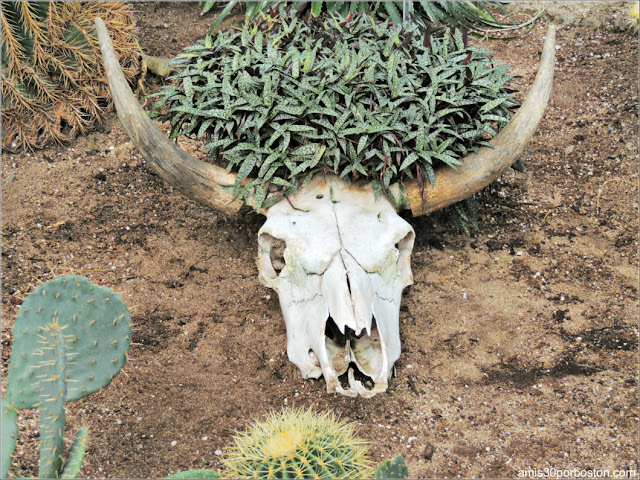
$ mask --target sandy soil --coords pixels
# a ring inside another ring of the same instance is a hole
[[[600,25],[567,24],[558,30],[555,85],[546,114],[532,142],[527,174],[508,172],[479,199],[480,228],[470,236],[460,235],[445,215],[409,219],[418,234],[411,263],[416,283],[405,291],[401,315],[402,355],[388,392],[367,401],[326,394],[323,380],[303,380],[286,357],[285,328],[275,293],[258,284],[256,234],[264,219],[251,212],[230,219],[184,199],[149,171],[113,116],[101,129],[66,146],[2,157],[2,358],[4,387],[14,319],[25,296],[37,285],[58,274],[82,274],[121,293],[133,313],[134,341],[125,369],[107,389],[69,405],[69,437],[82,425],[90,426],[91,436],[82,477],[153,478],[189,468],[220,467],[220,454],[230,447],[232,434],[254,419],[285,406],[331,408],[358,425],[360,437],[371,441],[371,455],[375,462],[402,453],[413,477],[515,477],[525,468],[638,469],[638,37],[620,31],[613,15],[603,11]],[[151,54],[172,56],[204,34],[215,16],[200,17],[197,3],[135,3],[141,43]],[[546,26],[541,22],[526,36],[510,43],[488,42],[498,58],[511,64],[524,93],[534,77]],[[20,418],[20,435],[12,475],[37,475],[38,443],[37,412],[25,411]],[[148,89],[158,88],[159,80],[148,78]]]

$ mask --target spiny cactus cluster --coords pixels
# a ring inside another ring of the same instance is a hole
[[[123,367],[131,341],[131,316],[121,297],[109,288],[93,284],[85,277],[62,275],[38,287],[26,298],[15,322],[6,396],[2,398],[2,459],[0,477],[5,479],[9,470],[17,436],[17,413],[19,409],[40,408],[40,449],[39,478],[76,478],[82,463],[87,434],[86,428],[80,431],[66,462],[62,458],[66,402],[80,399],[108,385]]]
[[[13,151],[23,148],[39,148],[52,141],[60,143],[86,131],[102,116],[111,103],[108,84],[105,79],[93,25],[94,19],[99,16],[104,19],[112,35],[114,45],[127,79],[131,78],[139,72],[138,48],[134,34],[134,25],[130,6],[122,2],[107,2],[22,1],[18,2],[2,2],[1,16],[2,32],[2,148]]]

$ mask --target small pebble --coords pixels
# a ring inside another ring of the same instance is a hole
[[[173,446],[177,445],[178,441],[175,440],[171,442],[171,446]]]
[[[427,443],[423,455],[426,460],[431,460],[434,454],[435,450],[435,448],[431,443]]]
[[[218,456],[222,455],[223,451],[222,453],[222,450],[218,449],[216,450],[215,450],[214,454]]]

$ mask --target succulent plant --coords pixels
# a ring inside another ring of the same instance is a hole
[[[373,476],[374,479],[385,479],[408,478],[408,469],[405,463],[403,456],[399,455],[394,458],[381,463],[376,470]]]
[[[501,30],[512,30],[521,29],[530,25],[536,20],[537,16],[519,24],[514,22],[500,1],[459,1],[455,2],[431,0],[427,2],[397,1],[372,2],[362,1],[302,1],[286,2],[297,15],[308,9],[313,16],[318,16],[324,11],[333,15],[345,18],[351,13],[365,12],[379,18],[388,19],[400,25],[407,14],[422,26],[429,26],[445,24],[478,30],[485,35],[489,32],[482,29]],[[245,16],[248,21],[259,15],[282,8],[285,3],[277,0],[240,2],[236,0],[225,2],[225,7],[218,15],[209,32],[213,32],[229,14],[237,4],[245,4]],[[212,0],[198,2],[202,8],[201,15],[205,14],[217,3]],[[495,16],[494,11],[508,18],[502,22]]]
[[[209,160],[239,174],[233,192],[242,198],[255,190],[257,210],[291,194],[319,171],[332,172],[350,181],[362,177],[370,179],[377,194],[384,193],[391,183],[408,177],[434,183],[434,168],[441,164],[460,165],[460,159],[484,145],[511,118],[511,109],[517,105],[509,85],[508,65],[497,65],[483,48],[470,45],[464,32],[458,30],[422,31],[413,23],[403,29],[387,23],[379,24],[363,13],[340,21],[327,16],[300,18],[293,16],[263,17],[236,30],[229,30],[203,40],[185,50],[174,62],[178,70],[172,77],[174,84],[165,86],[158,94],[154,115],[172,123],[171,136],[190,135],[205,139]],[[281,192],[267,198],[268,192]]]
[[[100,53],[95,36],[93,22],[95,17],[102,17],[109,27],[115,47],[127,78],[132,78],[139,71],[138,47],[135,40],[133,19],[130,6],[122,2],[108,2],[21,1],[2,3],[1,15],[2,29],[2,147],[12,151],[22,148],[39,148],[52,141],[62,142],[88,130],[104,113],[111,103],[109,91],[100,60]]]
[[[108,385],[123,367],[131,341],[130,313],[119,295],[107,287],[95,285],[86,278],[70,275],[55,278],[38,287],[25,299],[14,325],[12,353],[9,368],[6,396],[2,398],[2,455],[1,478],[6,478],[17,438],[17,413],[19,409],[40,408],[40,453],[39,476],[43,478],[59,477],[61,473],[67,478],[77,476],[82,460],[87,435],[86,428],[80,431],[65,464],[62,457],[66,402],[80,399]]]
[[[221,478],[218,472],[214,470],[208,469],[195,469],[176,473],[166,477],[166,480],[173,479],[217,479]]]
[[[628,8],[628,20],[629,28],[632,33],[637,34],[638,30],[639,19],[640,13],[640,2],[636,0],[636,1],[631,2]]]
[[[338,420],[332,412],[317,413],[313,410],[296,410],[288,409],[278,414],[271,414],[265,421],[252,424],[247,432],[234,438],[235,444],[223,462],[230,470],[225,474],[231,478],[370,478],[373,472],[372,463],[366,457],[366,443],[354,436],[354,425]]]
[[[338,421],[332,412],[318,413],[312,409],[304,410],[286,409],[278,414],[271,414],[265,421],[252,423],[247,432],[235,437],[235,445],[222,462],[229,468],[224,474],[229,478],[408,478],[409,474],[404,459],[401,455],[383,462],[374,470],[373,463],[366,458],[366,442],[353,437],[354,425]],[[221,478],[217,471],[208,469],[195,469],[172,474],[167,479]]]

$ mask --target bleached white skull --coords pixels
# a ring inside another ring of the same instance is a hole
[[[304,378],[324,376],[328,391],[368,397],[385,390],[395,362],[400,356],[399,312],[403,288],[412,283],[410,256],[414,241],[414,232],[411,226],[399,216],[386,198],[382,195],[375,199],[372,190],[352,186],[333,176],[317,176],[291,198],[291,202],[280,202],[267,210],[267,221],[258,233],[259,255],[259,279],[264,285],[274,289],[278,294],[287,329],[287,348],[289,359],[298,366]],[[346,374],[346,378],[341,383],[339,376]]]
[[[401,353],[398,320],[402,289],[412,282],[409,259],[414,240],[414,232],[384,196],[374,199],[372,186],[366,182],[352,187],[335,177],[318,175],[292,197],[275,204],[266,213],[267,221],[259,233],[260,281],[278,292],[287,328],[287,348],[290,358],[306,377],[325,376],[328,390],[351,395],[371,396],[385,390],[395,362]],[[416,179],[390,185],[397,210],[410,208],[414,215],[423,215],[470,197],[495,180],[516,161],[540,122],[551,91],[555,54],[555,28],[548,29],[537,76],[519,111],[491,142],[493,148],[483,148],[465,158],[457,169],[438,168],[433,185],[424,185]],[[96,29],[113,100],[123,127],[151,168],[168,183],[193,200],[227,214],[236,213],[244,204],[231,193],[238,175],[192,157],[167,139],[143,111],[125,80],[104,22],[96,18]],[[245,198],[246,204],[254,206],[253,199]],[[339,378],[346,373],[344,385]]]

